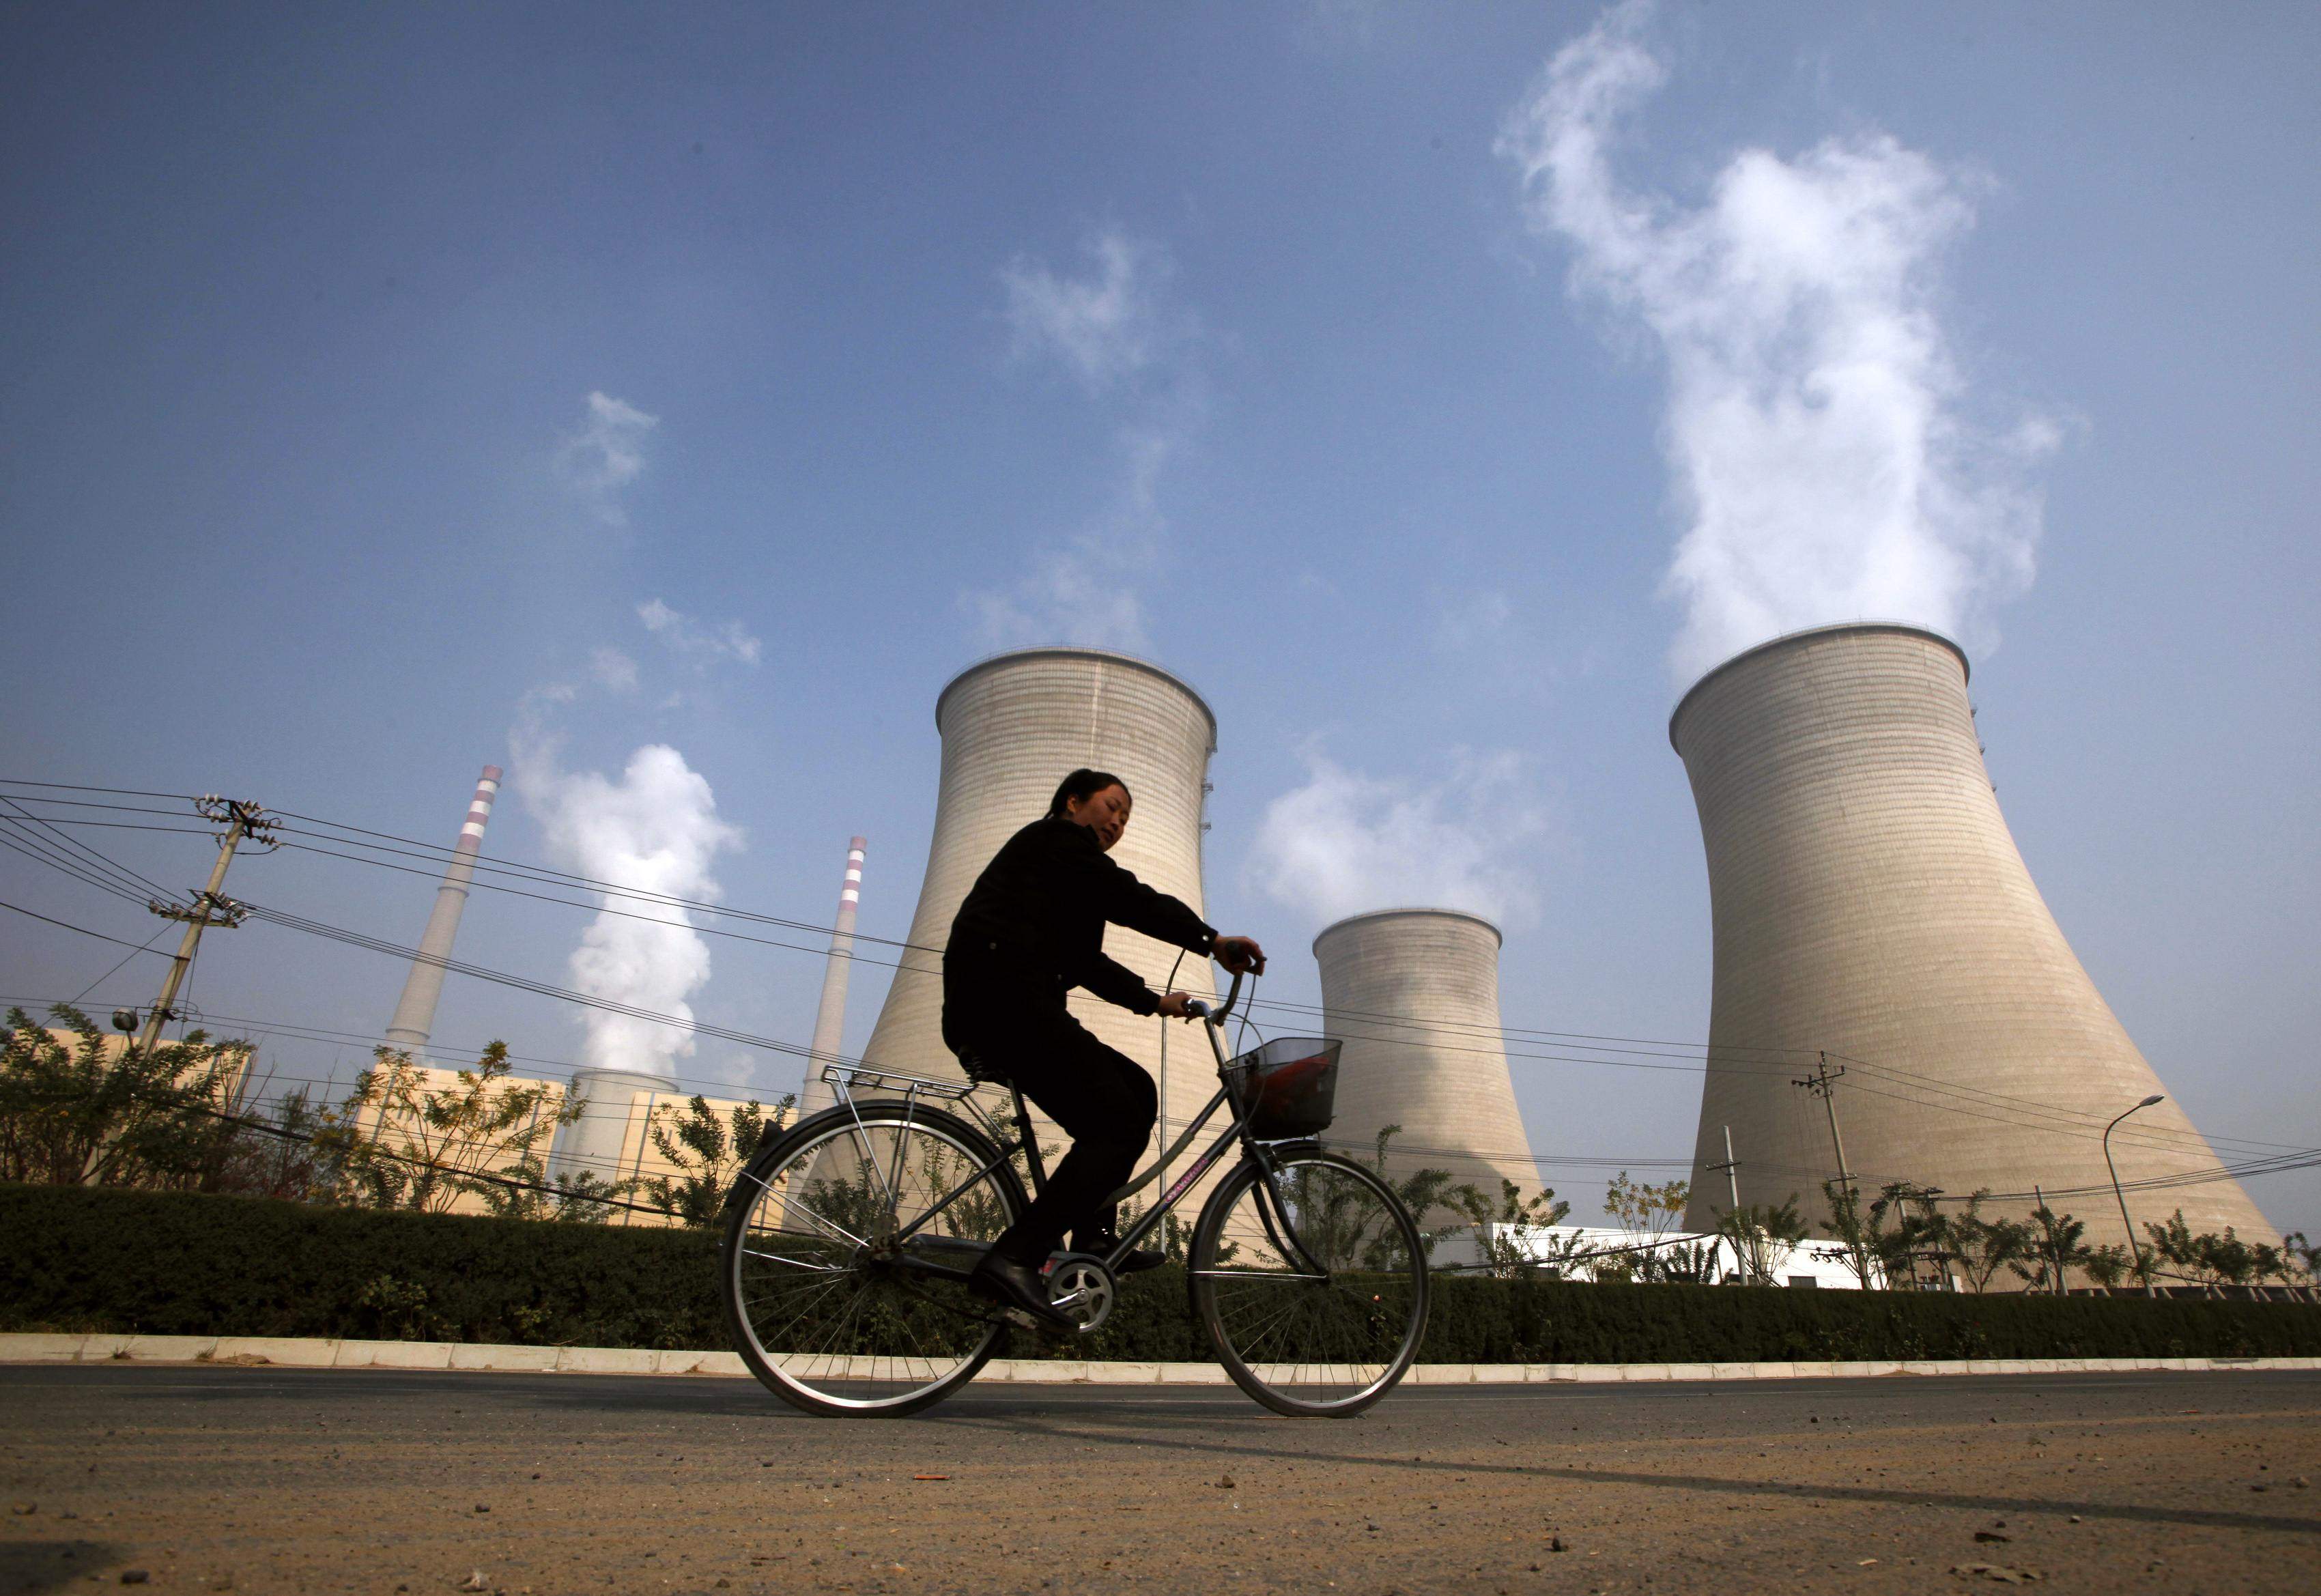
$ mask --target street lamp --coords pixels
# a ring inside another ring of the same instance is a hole
[[[2156,1288],[2144,1263],[2141,1245],[2135,1236],[2109,1146],[2111,1130],[2123,1120],[2140,1109],[2155,1105],[2164,1100],[2162,1094],[2154,1094],[2145,1098],[2113,1119],[2107,1127],[2103,1138],[2104,1152],[2137,1270],[2144,1281],[2145,1294],[2149,1297],[2156,1296]]]

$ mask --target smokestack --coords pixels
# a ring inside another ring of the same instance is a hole
[[[1379,1132],[1390,1124],[1402,1127],[1389,1145],[1389,1166],[1398,1177],[1428,1167],[1449,1170],[1456,1181],[1474,1183],[1496,1204],[1502,1177],[1532,1193],[1540,1184],[1513,1090],[1501,1031],[1498,973],[1501,935],[1490,923],[1471,914],[1448,909],[1396,908],[1356,916],[1325,927],[1312,944],[1322,980],[1325,1034],[1343,1040],[1330,1143],[1370,1157]]]
[[[1147,883],[1202,912],[1202,816],[1216,723],[1193,689],[1158,666],[1128,656],[1082,647],[1041,647],[1001,654],[969,668],[943,689],[935,708],[942,748],[939,793],[926,873],[908,940],[864,1056],[878,1068],[956,1079],[958,1062],[940,1038],[941,955],[953,918],[971,883],[1009,835],[1044,814],[1059,781],[1082,766],[1111,771],[1124,780],[1134,799],[1133,818],[1113,857]],[[1069,1008],[1097,1036],[1160,1077],[1162,1025],[1075,990]],[[1179,1125],[1205,1104],[1216,1081],[1205,1048],[1197,1039],[1179,1045],[1161,1108],[1167,1122]],[[1178,962],[1178,950],[1116,926],[1106,930],[1105,951],[1160,990]],[[1177,971],[1176,987],[1205,999],[1214,992],[1210,962],[1188,953]]]
[[[1993,1205],[1994,1214],[2027,1213],[2034,1183],[2088,1225],[2090,1245],[2124,1242],[2101,1144],[2105,1122],[2163,1088],[2075,956],[2029,874],[1996,801],[1977,735],[1963,652],[1941,635],[1907,625],[1860,623],[1794,634],[1743,652],[1701,678],[1672,714],[1670,738],[1688,768],[1704,834],[1713,907],[1714,977],[1710,1036],[1688,1227],[1708,1228],[1727,1124],[1739,1158],[1738,1200],[1778,1205],[1794,1193],[1809,1221],[1827,1213],[1819,1182],[1835,1174],[1835,1147],[1825,1109],[1790,1081],[1815,1073],[1819,1053],[1847,1070],[1833,1099],[1852,1174],[1863,1191],[1904,1179],[1960,1199],[1981,1188],[2025,1196]],[[2193,1231],[2234,1229],[2248,1241],[2280,1239],[2237,1181],[2221,1179],[2137,1194],[2134,1181],[2216,1169],[2216,1157],[2172,1099],[2123,1124],[2110,1140],[2137,1224],[2163,1221],[2180,1205]]]
[[[858,835],[851,839],[828,961],[815,1021],[812,1048],[798,1103],[798,1119],[834,1105],[835,1092],[822,1078],[824,1069],[841,1057],[845,1008],[867,839]]]
[[[423,1051],[429,1040],[444,975],[474,871],[474,863],[503,775],[500,766],[486,765],[478,781],[405,987],[384,1038],[390,1045],[411,1052]]]

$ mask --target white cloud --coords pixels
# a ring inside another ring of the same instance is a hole
[[[700,666],[728,661],[753,667],[759,662],[762,643],[735,621],[715,624],[703,623],[654,598],[638,606],[637,614],[643,625],[674,653]]]
[[[1126,435],[1127,470],[1118,503],[1106,517],[1064,543],[1035,556],[1032,570],[1010,590],[970,593],[964,601],[978,617],[979,636],[988,646],[1001,648],[1060,643],[1142,652],[1150,648],[1142,590],[1160,573],[1167,524],[1157,500],[1158,476],[1173,446],[1164,433],[1146,433]]]
[[[1942,254],[1973,222],[1969,180],[1882,133],[1829,139],[1792,160],[1759,148],[1733,154],[1698,208],[1622,187],[1609,164],[1616,125],[1666,78],[1645,40],[1649,5],[1616,5],[1558,54],[1506,124],[1497,150],[1518,167],[1533,225],[1573,247],[1572,288],[1639,321],[1652,334],[1669,369],[1664,447],[1688,522],[1664,583],[1687,609],[1670,663],[1685,681],[1752,643],[1802,626],[1866,617],[1905,619],[1972,637],[1992,606],[2029,585],[2043,504],[2026,472],[2060,435],[2043,418],[1989,430],[1970,418],[1965,384],[1938,314]]]
[[[592,772],[564,772],[554,741],[528,722],[513,737],[514,785],[544,828],[551,853],[566,867],[592,879],[697,901],[715,901],[720,890],[711,866],[720,851],[740,845],[741,833],[717,816],[710,786],[673,747],[657,743],[637,749],[617,781]],[[599,913],[569,961],[569,978],[578,991],[679,1019],[683,1025],[669,1026],[590,1008],[583,1011],[586,1064],[665,1072],[695,1050],[688,999],[708,980],[712,968],[709,948],[682,908],[605,898],[624,914]]]
[[[607,526],[625,526],[627,516],[619,498],[620,492],[643,470],[645,437],[660,424],[658,418],[603,392],[590,392],[582,425],[564,439],[555,457],[559,478],[594,516]]]
[[[638,686],[638,670],[635,660],[621,650],[608,646],[594,649],[590,659],[590,674],[599,686],[616,692],[632,691]]]
[[[1042,262],[1022,256],[1002,270],[1013,356],[1019,360],[1052,357],[1095,393],[1153,364],[1177,333],[1161,311],[1158,296],[1170,271],[1166,255],[1156,246],[1133,240],[1115,227],[1095,232],[1083,245],[1092,269],[1086,278],[1058,276]]]
[[[1532,872],[1512,856],[1519,846],[1535,842],[1548,828],[1547,816],[1515,754],[1454,755],[1444,779],[1432,784],[1374,778],[1345,769],[1313,747],[1305,752],[1308,780],[1268,805],[1254,848],[1252,871],[1260,889],[1317,924],[1388,907],[1450,907],[1479,914],[1504,926],[1528,922],[1537,912],[1537,893]]]
[[[1458,593],[1438,592],[1434,597],[1434,634],[1437,650],[1447,654],[1497,653],[1506,648],[1515,616],[1513,602],[1502,592],[1488,589]]]

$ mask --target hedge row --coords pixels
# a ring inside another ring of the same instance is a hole
[[[713,1236],[705,1232],[336,1209],[266,1199],[114,1190],[0,1185],[0,1330],[314,1336],[683,1348],[723,1346]],[[2224,1300],[1984,1297],[1665,1285],[1622,1285],[1438,1277],[1426,1362],[1649,1362],[1999,1357],[2321,1355],[2321,1309],[2304,1305]],[[1170,1267],[1131,1279],[1106,1328],[1056,1355],[1194,1362],[1210,1354],[1185,1310],[1182,1273]]]

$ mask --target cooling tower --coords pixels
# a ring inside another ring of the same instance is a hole
[[[975,880],[1009,835],[1043,815],[1060,779],[1080,766],[1113,771],[1125,780],[1133,799],[1132,819],[1112,856],[1147,883],[1202,911],[1202,816],[1216,723],[1193,689],[1160,668],[1132,657],[1086,648],[1044,647],[1001,654],[962,671],[939,695],[935,716],[942,747],[939,793],[926,874],[899,965],[863,1056],[875,1066],[908,1073],[957,1077],[957,1062],[940,1038],[941,958],[956,911]],[[1162,1026],[1076,990],[1070,1010],[1097,1035],[1160,1077]],[[1177,1126],[1197,1112],[1215,1087],[1215,1068],[1197,1034],[1180,1025],[1171,1041],[1163,1121]],[[1115,926],[1107,930],[1105,951],[1162,990],[1179,950]],[[1185,953],[1175,985],[1201,998],[1213,996],[1211,967],[1205,958]]]
[[[1324,928],[1312,945],[1320,971],[1326,1035],[1343,1040],[1330,1144],[1368,1155],[1385,1126],[1402,1127],[1389,1144],[1389,1167],[1401,1176],[1424,1167],[1444,1169],[1497,1202],[1501,1177],[1531,1192],[1540,1184],[1513,1091],[1500,1026],[1498,973],[1501,935],[1488,921],[1454,909],[1393,908],[1352,917]]]
[[[2090,1245],[2125,1240],[2106,1168],[2101,1134],[2111,1117],[2164,1088],[2091,983],[2034,886],[2003,818],[1980,754],[1962,651],[1943,637],[1905,625],[1847,625],[1799,633],[1747,651],[1706,675],[1677,706],[1669,734],[1690,776],[1704,835],[1713,908],[1714,979],[1710,1043],[1687,1225],[1705,1229],[1725,1200],[1721,1126],[1730,1125],[1743,1204],[1778,1203],[1795,1193],[1810,1221],[1826,1215],[1818,1183],[1835,1171],[1825,1106],[1794,1085],[1825,1051],[1849,1072],[1834,1088],[1846,1159],[1861,1189],[1905,1179],[1961,1197],[1982,1188],[2011,1195],[2043,1187],[2052,1207],[2087,1221]],[[2122,1124],[2110,1142],[2138,1228],[2181,1207],[2191,1227],[2277,1243],[2278,1235],[2235,1181],[2136,1190],[2135,1182],[2216,1168],[2219,1161],[2171,1099]],[[2027,1194],[1986,1211],[2019,1214],[2034,1206]]]

